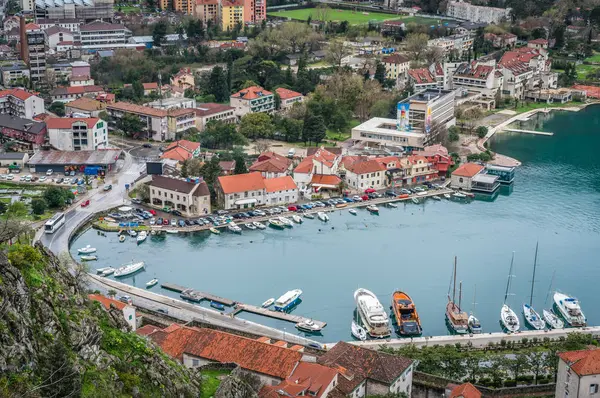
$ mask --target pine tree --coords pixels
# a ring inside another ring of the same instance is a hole
[[[288,67],[285,74],[285,84],[289,86],[289,87],[293,87],[294,85],[294,80],[293,75],[291,70],[291,66],[288,66]]]
[[[385,82],[386,71],[384,66],[383,63],[378,62],[377,64],[375,73],[374,78],[376,80],[383,86]]]

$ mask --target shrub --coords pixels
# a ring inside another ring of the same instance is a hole
[[[43,215],[46,210],[48,206],[47,205],[46,201],[43,199],[33,199],[31,203],[32,210],[34,214],[39,215]]]
[[[516,387],[517,383],[515,380],[505,380],[504,382],[504,386],[507,387]]]

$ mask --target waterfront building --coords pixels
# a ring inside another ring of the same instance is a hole
[[[477,191],[487,193],[493,193],[499,188],[500,184],[498,180],[498,176],[484,173],[485,167],[482,165],[474,163],[464,163],[454,171],[451,176],[451,188],[469,191]]]
[[[372,395],[405,394],[410,397],[412,388],[412,382],[414,370],[414,361],[404,357],[365,348],[344,342],[339,342],[316,360],[319,364],[338,369],[340,375],[336,388],[343,395],[357,398]]]
[[[248,168],[250,172],[260,172],[264,178],[272,178],[281,177],[287,175],[291,172],[292,161],[289,159],[279,155],[268,158],[264,160],[258,160]]]
[[[280,108],[282,111],[286,111],[290,109],[295,103],[300,103],[304,101],[304,96],[300,93],[284,88],[277,88],[275,91],[278,95],[280,99]]]
[[[151,182],[149,183],[150,203],[159,208],[168,207],[179,210],[185,216],[190,217],[211,214],[210,192],[206,182],[198,178],[190,179],[186,180],[158,175],[154,175]]]
[[[313,180],[313,176],[317,175],[324,176],[330,176],[337,175],[340,162],[342,157],[333,153],[321,146],[317,151],[303,159],[294,169],[293,176],[295,182],[300,190],[303,191],[308,190]],[[318,183],[322,182],[320,176]]]
[[[43,99],[27,91],[17,88],[0,91],[0,114],[7,114],[23,118],[31,119],[37,115],[45,112],[44,102]]]
[[[514,181],[515,171],[516,167],[498,166],[499,165],[486,164],[486,173],[489,175],[493,175],[498,176],[498,182],[505,184],[509,184]]]
[[[421,132],[407,131],[400,131],[397,127],[397,122],[395,119],[379,118],[373,118],[353,128],[351,133],[352,139],[355,143],[362,142],[383,146],[401,146],[408,150],[413,149],[419,149],[424,147],[426,135]]]
[[[294,203],[298,202],[298,189],[292,177],[287,175],[274,178],[268,178],[264,179],[266,196],[265,203],[270,206]]]
[[[217,199],[220,205],[225,209],[236,209],[251,208],[261,205],[269,205],[293,203],[298,200],[298,188],[293,179],[289,176],[284,176],[273,178],[264,178],[260,172],[251,172],[246,174],[230,175],[219,177],[217,185],[215,189],[217,193]]]
[[[248,113],[256,113],[261,112],[272,113],[275,108],[274,96],[273,93],[266,90],[259,86],[252,86],[236,92],[230,96],[230,106],[235,108],[234,113],[239,119]]]
[[[446,387],[445,398],[481,398],[482,394],[473,384],[469,383],[465,383],[460,385],[450,384]]]
[[[196,127],[199,131],[203,131],[206,127],[207,123],[211,121],[221,121],[225,123],[235,123],[237,119],[234,113],[235,108],[227,105],[214,103],[201,103],[196,106],[194,110],[196,115]]]
[[[457,67],[452,76],[452,88],[457,89],[462,89],[474,93],[478,93],[477,99],[479,103],[484,103],[489,110],[495,107],[495,99],[498,92],[502,87],[504,81],[504,77],[502,73],[495,69],[495,61],[490,64],[479,63],[474,61],[470,63],[462,63]]]
[[[200,143],[186,140],[179,140],[174,142],[173,142],[167,146],[161,155],[161,159],[171,159],[181,163],[189,159],[194,158],[198,158],[200,154]]]
[[[345,166],[345,171],[344,180],[348,187],[354,191],[362,192],[366,189],[372,188],[377,190],[385,188],[386,184],[385,172],[386,168],[383,164],[373,159],[370,160],[362,158]]]
[[[45,140],[47,131],[45,123],[38,122],[4,113],[0,113],[0,132],[4,138],[16,143],[19,150],[30,150],[39,149]]]
[[[564,352],[558,354],[559,359],[557,376],[555,397],[558,398],[591,398],[597,396],[600,392],[600,350],[594,349]]]
[[[405,74],[409,70],[410,66],[410,60],[407,56],[400,54],[396,53],[382,58],[382,62],[385,67],[386,71],[386,79],[392,79],[397,82],[400,79],[404,79]]]
[[[439,173],[427,159],[425,156],[417,155],[412,155],[400,159],[400,166],[403,170],[403,184],[417,184],[438,178]]]
[[[107,122],[101,119],[95,118],[47,118],[46,122],[50,146],[58,150],[65,151],[96,150],[102,148],[106,148],[108,145]]]
[[[122,312],[124,320],[128,324],[132,331],[136,331],[137,327],[137,319],[135,307],[121,301],[117,300],[98,294],[89,294],[88,297],[90,300],[99,302],[105,310],[109,311],[112,307]]]
[[[453,157],[449,155],[447,148],[440,144],[430,145],[426,147],[422,150],[418,151],[413,151],[413,155],[424,156],[431,165],[431,167],[438,171],[438,176],[442,177],[446,175],[449,169],[454,163]]]
[[[489,23],[499,24],[500,22],[510,21],[511,8],[501,8],[481,6],[474,5],[460,0],[458,1],[450,1],[448,4],[446,14],[451,17],[462,19],[474,22]]]
[[[327,398],[334,389],[338,383],[338,371],[330,367],[321,365],[316,363],[303,362],[299,362],[288,377],[277,385],[264,385],[258,394],[259,398],[284,398],[305,397],[309,396],[319,398]],[[336,393],[332,396],[339,396]]]

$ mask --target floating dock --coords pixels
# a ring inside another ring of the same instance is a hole
[[[268,317],[298,324],[306,321],[311,320],[314,324],[318,326],[322,329],[327,325],[327,323],[298,315],[295,315],[284,312],[270,310],[266,308],[261,307],[248,304],[238,303],[235,307],[233,314],[236,315],[241,312],[247,312],[265,316]]]
[[[555,134],[551,132],[543,132],[539,131],[527,130],[508,128],[504,128],[503,131],[510,132],[522,133],[526,134],[539,135],[548,136],[552,136]]]
[[[162,288],[180,293],[181,297],[190,301],[199,302],[204,301],[204,300],[217,302],[227,306],[233,306],[235,303],[235,301],[217,296],[209,293],[199,291],[181,286],[176,284],[169,283],[160,284]]]

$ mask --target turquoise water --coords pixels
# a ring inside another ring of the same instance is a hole
[[[303,302],[293,311],[329,323],[317,339],[324,341],[349,340],[354,306],[353,291],[360,286],[375,292],[385,307],[389,306],[392,292],[399,288],[412,295],[421,317],[424,335],[448,334],[444,317],[454,255],[458,257],[458,280],[463,282],[463,309],[471,311],[475,284],[477,289],[476,312],[486,332],[499,331],[499,313],[503,300],[511,254],[515,251],[515,277],[509,303],[519,314],[522,302],[528,302],[535,246],[539,242],[538,268],[533,306],[542,312],[552,273],[556,271],[555,287],[579,298],[591,325],[600,325],[599,290],[596,282],[600,280],[600,162],[596,154],[600,144],[600,107],[590,107],[578,113],[570,112],[552,113],[520,127],[555,132],[553,137],[510,134],[499,135],[492,144],[493,149],[522,161],[514,185],[493,198],[484,198],[466,203],[427,200],[423,205],[402,204],[396,209],[382,207],[378,217],[360,209],[357,217],[343,211],[332,214],[328,225],[311,219],[289,230],[244,231],[243,235],[199,233],[187,235],[169,235],[162,239],[150,238],[138,247],[133,239],[119,244],[115,233],[102,238],[93,230],[86,231],[72,246],[73,250],[87,244],[97,247],[100,259],[93,267],[115,266],[133,259],[146,261],[147,270],[123,281],[142,288],[153,277],[240,301],[259,305],[270,297],[276,297],[291,289],[303,289]],[[298,333],[292,324],[243,313],[244,318]],[[154,290],[174,297],[178,295],[155,286]]]

